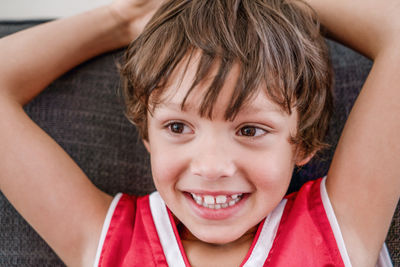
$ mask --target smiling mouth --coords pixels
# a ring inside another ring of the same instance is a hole
[[[243,195],[243,194],[221,195],[214,196],[210,195],[202,195],[193,193],[189,193],[197,205],[207,208],[212,209],[222,209],[234,206],[235,205],[242,199]]]

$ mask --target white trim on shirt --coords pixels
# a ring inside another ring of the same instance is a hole
[[[110,224],[113,215],[119,201],[122,196],[122,193],[118,193],[114,198],[111,203],[106,216],[102,229],[98,246],[94,263],[94,267],[97,267],[99,264],[99,262],[102,250],[104,243]]]
[[[282,215],[287,202],[284,198],[273,211],[269,214],[265,220],[264,224],[259,237],[252,251],[250,256],[246,262],[243,267],[263,266],[269,254],[271,248],[274,242],[277,231],[279,227]]]
[[[320,187],[320,189],[321,197],[325,211],[329,221],[340,253],[345,266],[346,267],[350,267],[352,266],[350,260],[343,238],[340,228],[335,215],[328,195],[326,189],[326,178],[325,176],[321,182]]]
[[[155,192],[149,195],[151,214],[152,212],[153,219],[167,262],[168,266],[181,267],[186,267],[185,263],[173,230],[166,206],[159,193]]]

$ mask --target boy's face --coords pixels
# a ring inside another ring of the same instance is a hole
[[[261,90],[248,104],[243,106],[233,121],[225,120],[224,113],[235,85],[239,67],[235,66],[229,74],[214,107],[212,119],[199,116],[198,108],[203,96],[202,88],[208,88],[210,79],[199,85],[189,96],[182,111],[181,103],[192,83],[197,64],[191,64],[183,77],[183,64],[176,69],[170,84],[163,92],[162,101],[148,117],[148,140],[145,144],[150,153],[153,178],[157,189],[172,212],[194,236],[207,243],[225,244],[236,240],[267,216],[282,199],[289,185],[294,165],[305,163],[296,160],[295,147],[288,140],[296,134],[297,114],[295,110],[290,115],[281,110],[279,106],[267,98]]]

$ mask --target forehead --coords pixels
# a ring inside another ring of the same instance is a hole
[[[157,93],[155,98],[150,98],[150,103],[154,109],[165,107],[183,111],[195,111],[199,112],[206,96],[212,89],[212,85],[219,71],[221,61],[215,60],[211,66],[207,74],[196,86],[192,87],[197,77],[199,64],[201,56],[201,52],[197,51],[191,55],[186,56],[177,66],[171,74],[166,84],[161,91]],[[226,76],[214,102],[211,105],[212,112],[209,117],[211,118],[217,115],[226,117],[226,111],[231,105],[239,83],[241,66],[237,63],[233,64]],[[263,111],[273,112],[282,115],[291,115],[268,96],[265,83],[260,83],[260,85],[254,88],[253,91],[247,93],[246,99],[241,106],[237,108],[236,113],[247,114]]]

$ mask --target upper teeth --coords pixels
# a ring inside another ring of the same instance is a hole
[[[215,209],[225,208],[229,206],[232,206],[239,202],[243,194],[223,195],[214,196],[208,195],[200,195],[193,193],[191,193],[192,196],[196,203],[201,206],[208,208]]]
[[[215,198],[217,204],[221,204],[226,203],[227,199],[227,196],[223,195],[220,195]]]

